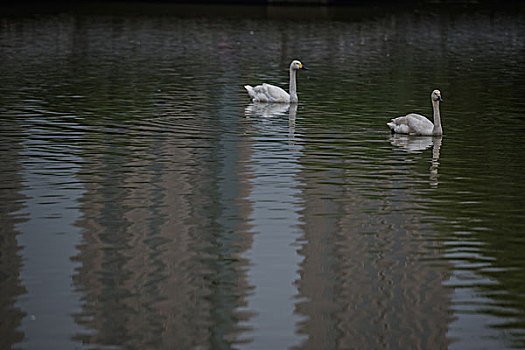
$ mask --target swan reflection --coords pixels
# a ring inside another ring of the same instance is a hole
[[[289,108],[290,108],[290,104],[280,103],[267,103],[255,102],[249,104],[245,109],[245,117],[263,117],[267,118],[276,116],[285,115]],[[297,108],[296,104],[294,108]]]
[[[438,173],[439,160],[441,144],[442,144],[442,138],[441,136],[437,136],[432,138],[433,140],[433,147],[431,164],[430,171],[430,179],[436,183],[432,183],[436,185],[437,185]]]
[[[297,111],[298,107],[297,104],[269,103],[254,102],[249,104],[245,109],[245,116],[248,118],[259,118],[268,119],[276,117],[285,116],[288,114],[288,137],[290,146],[295,146],[296,140],[295,134],[296,120]]]
[[[290,106],[289,113],[289,136],[290,142],[294,143],[294,138],[296,121],[297,105],[298,104],[293,104]]]
[[[429,136],[411,136],[404,134],[393,134],[390,140],[390,143],[395,146],[399,147],[410,153],[418,153],[432,146],[433,142],[433,137]]]
[[[402,134],[393,134],[390,140],[390,144],[401,148],[409,153],[419,153],[432,146],[432,154],[430,170],[430,179],[433,185],[438,185],[438,172],[440,152],[442,141],[442,136],[413,136]]]

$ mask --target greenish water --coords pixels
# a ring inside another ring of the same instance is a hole
[[[525,348],[525,186],[523,182],[525,132],[525,12],[523,6],[409,5],[330,8],[230,6],[177,6],[165,4],[91,5],[84,3],[66,7],[0,8],[0,336],[2,349],[502,349]],[[443,138],[392,136],[385,122],[411,111],[431,116],[430,92],[439,88],[445,101],[441,106]],[[287,65],[296,57],[310,69],[298,75],[299,106],[251,104],[242,85],[268,82],[287,88]]]

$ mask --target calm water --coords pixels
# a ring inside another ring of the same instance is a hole
[[[450,5],[330,8],[192,7],[163,5],[82,6],[73,8],[0,9],[0,349],[525,349],[525,97],[525,8],[520,4],[506,8],[485,8]],[[445,136],[438,138],[391,136],[385,122],[408,111],[431,115],[430,92],[439,87],[445,100],[441,108]],[[298,73],[299,106],[250,105],[242,85],[266,81],[287,87],[287,66],[297,57],[311,70]]]

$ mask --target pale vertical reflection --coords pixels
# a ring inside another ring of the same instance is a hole
[[[72,314],[80,308],[80,293],[73,291],[72,276],[77,264],[70,259],[76,254],[76,246],[80,239],[79,229],[73,225],[80,215],[77,203],[84,190],[75,179],[77,171],[74,164],[79,158],[71,154],[58,153],[57,140],[31,139],[24,143],[26,150],[22,174],[26,188],[22,192],[27,199],[24,204],[23,215],[27,215],[27,220],[16,227],[20,233],[17,237],[22,250],[23,265],[20,275],[21,280],[27,291],[19,300],[18,305],[26,314],[20,327],[26,338],[18,347],[24,349],[78,349],[83,348],[72,336],[81,330],[81,326],[75,323]],[[31,135],[37,135],[39,130],[30,130]]]
[[[250,349],[284,349],[300,344],[303,338],[295,333],[300,319],[294,312],[296,297],[298,292],[294,282],[299,278],[298,269],[301,259],[297,251],[296,241],[300,235],[298,224],[301,207],[296,174],[300,171],[298,162],[301,152],[295,141],[293,126],[297,106],[292,106],[289,112],[287,106],[274,107],[250,105],[246,111],[247,118],[253,118],[254,136],[253,152],[250,159],[252,172],[251,189],[248,199],[252,201],[251,224],[254,235],[252,247],[244,256],[251,262],[248,272],[248,280],[254,289],[246,307],[256,315],[246,324],[250,331],[247,335],[252,341],[245,346]]]
[[[86,289],[86,300],[81,321],[96,331],[95,335],[83,337],[84,342],[103,345],[122,344],[126,348],[170,348],[192,349],[227,348],[237,340],[236,319],[248,316],[233,313],[237,303],[241,303],[245,286],[243,275],[237,263],[237,254],[251,244],[249,235],[244,235],[239,239],[230,234],[238,224],[235,206],[222,213],[221,203],[243,189],[235,188],[234,156],[219,167],[213,166],[215,147],[207,147],[213,140],[204,126],[198,124],[203,116],[184,113],[177,104],[169,104],[164,118],[181,129],[180,134],[172,127],[169,139],[152,142],[144,149],[130,148],[119,157],[98,160],[82,174],[88,181],[93,168],[106,177],[88,186],[91,205],[84,208],[84,217],[78,224],[85,228],[84,243],[80,250],[79,259],[84,263],[77,276],[78,287]],[[188,137],[193,125],[197,125],[202,139]],[[143,128],[135,134],[136,145],[140,140],[139,136],[148,137],[148,128]],[[219,142],[219,147],[230,147],[235,141],[226,137]],[[218,189],[214,186],[218,174],[225,174]],[[231,285],[239,286],[238,294],[232,293]],[[97,153],[108,154],[113,145],[108,145],[108,151]],[[181,115],[192,121],[186,123]],[[115,167],[112,172],[105,170],[110,167]],[[126,174],[123,169],[133,169]]]
[[[440,258],[438,247],[431,239],[432,228],[421,219],[421,211],[409,204],[419,200],[413,188],[396,188],[398,183],[407,183],[406,174],[394,180],[388,177],[377,176],[374,184],[369,183],[375,165],[355,151],[349,156],[338,149],[324,147],[322,151],[325,159],[320,158],[304,167],[299,177],[304,183],[304,244],[300,252],[305,257],[301,265],[301,278],[297,283],[303,301],[296,308],[306,319],[301,325],[300,333],[308,335],[308,340],[297,349],[442,349],[448,346],[446,332],[449,319],[447,308],[449,301],[448,290],[441,285],[447,272],[426,262]],[[305,159],[311,159],[319,150],[315,144],[307,142],[303,151]],[[397,167],[404,167],[403,173],[412,173],[412,168],[401,163]],[[329,135],[318,135],[322,140]]]

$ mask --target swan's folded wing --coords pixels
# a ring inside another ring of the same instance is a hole
[[[263,89],[265,93],[268,97],[270,102],[271,101],[276,101],[285,102],[289,100],[289,95],[286,91],[279,87],[273,85],[267,84],[263,84]]]
[[[253,88],[253,95],[250,96],[252,97],[254,102],[268,102],[268,97],[266,92],[265,91],[265,84],[261,85],[258,85],[254,87]]]
[[[406,116],[407,123],[409,128],[412,132],[421,133],[425,131],[432,130],[433,126],[433,123],[425,117],[421,115],[413,113]]]
[[[391,128],[393,132],[397,133],[408,134],[410,131],[408,124],[408,121],[406,116],[401,116],[391,120],[391,122],[386,124]]]

